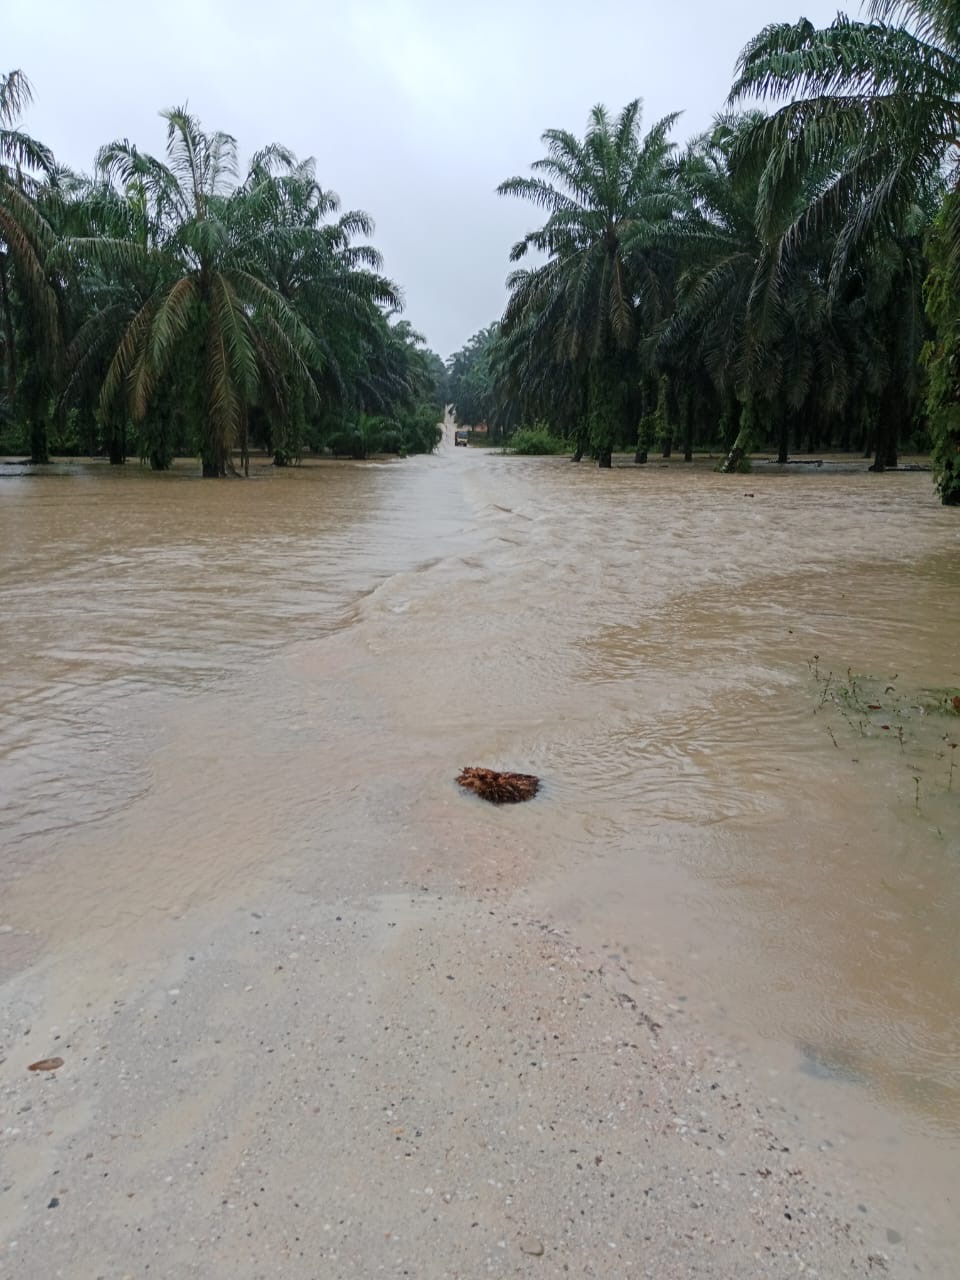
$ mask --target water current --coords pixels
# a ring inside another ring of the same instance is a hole
[[[620,965],[669,975],[678,1005],[765,1056],[777,1078],[865,1100],[863,1130],[904,1157],[908,1142],[935,1144],[948,1166],[960,1140],[960,718],[949,699],[960,690],[960,521],[936,504],[928,476],[798,467],[732,478],[678,462],[601,472],[560,459],[523,459],[444,447],[433,457],[386,464],[320,463],[224,483],[89,464],[0,477],[0,926],[0,965],[10,972],[95,932],[103,942],[254,876],[281,875],[308,891],[318,875],[352,877],[359,891],[430,868],[461,882],[516,884]],[[499,811],[458,795],[453,776],[471,762],[539,773],[545,786],[534,804]]]

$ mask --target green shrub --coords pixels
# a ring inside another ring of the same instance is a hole
[[[442,429],[438,423],[443,412],[436,406],[429,404],[421,404],[399,416],[402,430],[403,452],[411,454],[433,452],[442,437]]]
[[[334,457],[344,457],[361,460],[367,456],[365,444],[362,434],[356,428],[342,430],[330,436],[327,442],[327,446]]]
[[[537,455],[551,455],[564,453],[568,451],[570,446],[566,441],[552,434],[544,427],[519,429],[509,442],[509,447],[513,453],[530,456]]]

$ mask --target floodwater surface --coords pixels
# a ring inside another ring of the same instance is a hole
[[[760,1056],[786,1096],[867,1109],[848,1134],[887,1153],[907,1187],[930,1151],[956,1169],[960,1121],[960,719],[949,699],[960,691],[960,516],[936,505],[928,474],[770,473],[730,478],[680,463],[601,472],[560,459],[509,458],[446,446],[436,456],[383,465],[319,464],[222,483],[90,464],[0,479],[0,821],[0,966],[10,972],[74,945],[129,960],[152,923],[246,882],[281,878],[305,891],[333,876],[358,895],[431,876],[483,889],[517,887],[635,980],[648,971],[673,984],[677,1019],[692,1015]],[[544,790],[533,804],[498,811],[459,794],[451,779],[467,763],[540,773]]]

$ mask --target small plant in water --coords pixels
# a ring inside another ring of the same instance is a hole
[[[819,706],[823,707],[827,699],[833,679],[833,674],[831,670],[824,683]]]
[[[946,779],[933,785],[924,798],[926,811],[932,819],[940,797],[954,792],[954,778],[960,758],[957,753],[958,742],[941,728],[936,736],[939,741],[930,740],[939,718],[960,715],[960,694],[949,688],[905,690],[892,683],[900,676],[876,677],[855,674],[848,666],[845,681],[837,681],[833,670],[821,670],[819,653],[807,658],[807,667],[817,687],[814,715],[824,709],[838,713],[852,736],[864,741],[865,750],[882,752],[883,737],[896,738],[901,764],[914,780],[914,812],[921,815],[921,784],[928,759],[946,760]],[[838,739],[839,727],[836,721],[823,727],[836,750],[845,745]],[[859,754],[853,761],[859,763]]]

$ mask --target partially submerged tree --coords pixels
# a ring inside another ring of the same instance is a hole
[[[278,466],[298,461],[306,443],[321,449],[327,436],[374,413],[391,418],[435,415],[430,431],[403,427],[403,449],[432,448],[441,411],[443,365],[435,355],[428,371],[422,340],[388,319],[403,305],[399,290],[384,274],[380,254],[363,239],[373,233],[372,219],[363,211],[340,212],[338,197],[318,184],[312,159],[301,162],[284,146],[272,145],[255,154],[241,182],[235,141],[228,133],[208,132],[183,108],[164,112],[168,140],[163,156],[152,156],[124,138],[100,149],[91,179],[63,168],[18,125],[31,90],[19,71],[0,78],[0,417],[7,440],[29,439],[34,460],[46,461],[49,419],[77,424],[84,441],[120,464],[132,450],[161,470],[182,450],[199,452],[204,476],[222,476],[232,469],[235,450],[245,467],[253,438],[271,451]]]
[[[204,476],[226,475],[233,447],[246,454],[248,412],[260,394],[284,404],[292,388],[316,395],[310,366],[322,364],[322,355],[309,328],[269,277],[266,264],[278,240],[295,237],[298,228],[265,224],[256,217],[255,196],[236,188],[236,143],[222,132],[207,134],[183,108],[164,113],[168,127],[165,160],[143,153],[126,140],[107,145],[98,156],[98,169],[110,184],[134,192],[149,213],[146,239],[97,237],[72,240],[73,253],[109,274],[138,273],[153,276],[155,287],[122,333],[103,385],[100,409],[108,415],[123,401],[133,421],[142,421],[155,407],[171,377],[176,377],[178,394],[188,400],[199,424],[199,449]]]
[[[32,461],[48,462],[47,424],[60,345],[58,298],[47,272],[47,258],[55,239],[35,200],[43,177],[53,169],[53,154],[20,127],[20,119],[32,96],[29,82],[20,70],[0,76],[0,349],[2,353],[2,392],[10,413],[22,416],[27,422]]]
[[[633,101],[613,120],[602,105],[594,108],[583,140],[564,130],[548,130],[542,135],[548,154],[533,164],[536,177],[512,177],[498,188],[500,194],[525,198],[547,213],[545,224],[516,243],[510,257],[517,262],[532,250],[548,257],[543,265],[514,272],[509,281],[511,296],[504,319],[505,335],[520,324],[527,328],[530,354],[570,362],[578,369],[586,387],[590,441],[602,467],[610,467],[613,447],[624,430],[635,429],[639,416],[635,374],[636,352],[643,333],[668,310],[665,264],[659,253],[670,223],[683,206],[669,134],[678,115],[665,116],[643,137],[640,100]]]
[[[891,242],[903,248],[914,233],[917,209],[926,209],[945,172],[949,194],[935,225],[933,254],[939,264],[930,289],[930,317],[938,331],[927,361],[932,375],[929,407],[939,485],[944,502],[960,502],[952,461],[960,450],[959,423],[949,407],[960,398],[960,350],[957,346],[957,286],[960,282],[960,205],[955,198],[960,170],[960,13],[954,0],[869,0],[866,21],[852,21],[841,13],[828,28],[818,29],[806,20],[767,27],[742,51],[731,101],[759,96],[783,103],[762,125],[759,138],[767,156],[761,185],[760,222],[799,173],[816,168],[829,175],[819,192],[799,212],[789,233],[795,243],[826,233],[835,238],[827,264],[831,294],[840,296],[849,272],[862,270],[872,254],[885,255]],[[917,341],[899,332],[890,348],[891,388],[896,388]],[[903,314],[900,288],[892,287],[887,318],[899,327]],[[916,286],[912,252],[903,259],[907,297]],[[879,447],[876,466],[883,466],[889,444]],[[909,409],[900,399],[896,409],[901,416]],[[888,440],[895,423],[883,428]]]

